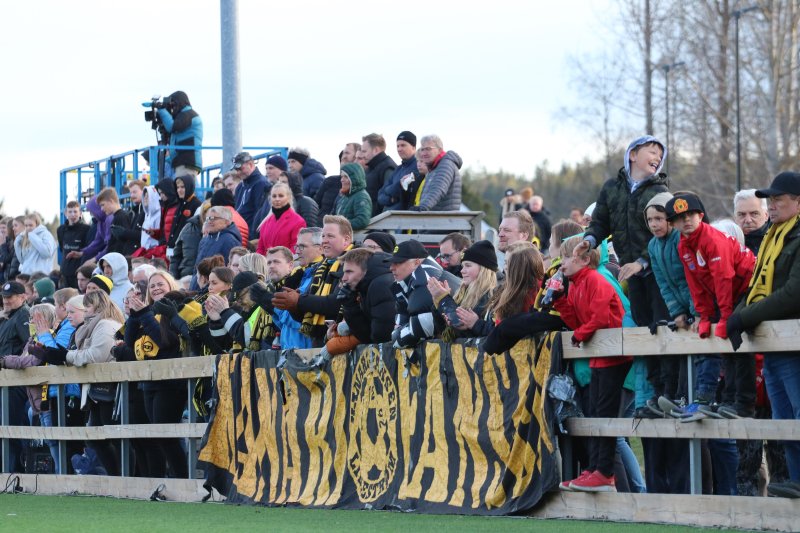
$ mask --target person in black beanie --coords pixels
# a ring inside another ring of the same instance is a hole
[[[410,174],[416,179],[420,175],[417,167],[416,148],[417,138],[411,131],[403,131],[398,136],[396,142],[397,152],[402,162],[393,172],[390,178],[378,192],[378,201],[381,209],[385,211],[406,209],[409,205],[407,192],[402,186],[401,181]]]
[[[396,246],[396,241],[393,235],[382,231],[373,230],[367,233],[363,240],[362,247],[377,252],[394,253]]]

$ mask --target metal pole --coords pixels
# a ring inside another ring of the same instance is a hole
[[[231,169],[233,157],[241,150],[241,118],[239,72],[238,4],[238,0],[220,0],[221,51],[222,111],[223,153],[222,172]]]
[[[666,145],[670,151],[672,147],[670,140],[669,99],[669,73],[671,65],[664,66],[665,74],[665,103],[666,141]],[[668,167],[669,161],[667,158],[664,162],[664,172],[668,174]]]
[[[741,11],[734,12],[735,20],[735,62],[736,78],[735,82],[736,104],[736,191],[741,190],[742,179],[741,174],[741,127],[740,104],[740,81],[739,58],[739,20],[741,15]]]

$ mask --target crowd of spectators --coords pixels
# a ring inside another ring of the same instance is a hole
[[[93,220],[87,225],[79,202],[69,201],[55,239],[36,214],[1,221],[0,266],[3,308],[0,318],[0,368],[86,364],[111,361],[145,361],[242,350],[318,348],[317,366],[364,343],[389,343],[404,350],[410,366],[422,355],[416,349],[424,340],[481,337],[486,354],[502,353],[526,335],[569,329],[576,347],[590,340],[597,329],[642,326],[656,332],[659,324],[729,340],[738,350],[744,333],[764,321],[798,316],[796,256],[800,242],[800,173],[782,172],[765,189],[740,191],[733,200],[734,221],[711,223],[701,199],[690,191],[670,193],[668,177],[661,171],[667,148],[652,136],[632,141],[617,176],[605,182],[595,203],[553,223],[541,197],[529,188],[517,194],[510,188],[502,200],[497,244],[453,232],[442,238],[437,256],[407,233],[369,232],[358,242],[354,232],[366,228],[371,218],[384,210],[438,211],[460,208],[462,159],[435,135],[417,136],[406,130],[396,137],[399,165],[387,153],[384,137],[373,133],[341,150],[339,174],[325,177],[325,168],[303,148],[291,148],[287,160],[275,155],[266,159],[263,175],[251,154],[240,152],[202,201],[197,195],[195,177],[191,172],[152,185],[136,180],[128,182],[129,199],[124,208],[113,188],[102,190],[85,205]],[[594,358],[569,365],[584,411],[591,417],[674,417],[688,423],[705,418],[766,417],[800,419],[800,358],[791,352],[765,355],[706,356],[696,358],[697,381],[690,392],[678,357]],[[561,483],[562,490],[688,492],[688,445],[644,438],[644,477],[626,439],[590,438],[577,461],[579,476]],[[65,407],[53,401],[53,386],[11,390],[12,423],[54,424],[57,409],[66,408],[68,425],[118,424],[115,384],[67,385]],[[170,380],[138,383],[130,397],[131,419],[143,423],[178,423],[190,408],[205,416],[210,385],[199,381],[191,399],[184,383]],[[703,444],[708,465],[707,493],[734,494],[748,490],[740,481],[753,451],[728,439],[713,439]],[[150,477],[187,476],[186,456],[178,438],[134,443],[135,474]],[[770,445],[772,488],[777,493],[800,489],[800,444]],[[119,475],[119,444],[112,440],[88,443],[97,471]]]

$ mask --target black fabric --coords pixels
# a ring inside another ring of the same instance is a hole
[[[382,209],[378,201],[378,192],[390,179],[397,165],[385,152],[380,152],[373,157],[367,164],[366,177],[366,189],[370,196],[373,208],[372,215],[373,217],[380,213]]]
[[[11,312],[7,319],[0,319],[0,355],[21,354],[23,349],[30,335],[29,326],[29,307],[24,303],[21,307]]]
[[[318,218],[314,226],[322,227],[322,222],[325,215],[335,214],[335,203],[340,193],[341,185],[341,175],[335,175],[326,177],[319,188],[314,198],[315,201],[318,205],[319,210],[318,214]]]
[[[126,256],[130,256],[138,248],[140,243],[134,241],[126,240],[125,235],[126,231],[130,230],[133,223],[133,218],[131,213],[123,209],[119,209],[114,213],[111,225],[111,232],[106,250],[106,253],[116,252]]]
[[[174,389],[144,390],[144,405],[148,420],[153,424],[173,424],[180,423],[186,402],[186,387]],[[174,477],[184,479],[188,477],[188,467],[186,457],[181,447],[179,438],[163,438],[155,440],[170,468]]]
[[[589,416],[595,418],[615,418],[618,414],[624,380],[632,364],[630,361],[616,366],[593,368],[589,387],[590,391]],[[616,437],[590,437],[590,446],[589,470],[598,470],[605,476],[611,476],[614,472],[614,460],[616,445]]]
[[[96,452],[98,458],[109,475],[114,476],[120,476],[119,450],[120,448],[120,441],[116,439],[111,439],[107,440],[97,440],[88,442],[85,444]],[[88,427],[98,427],[108,425],[117,425],[113,418],[114,403],[105,401],[97,402],[88,399],[89,414]]]
[[[665,395],[671,399],[676,399],[681,397],[679,394],[679,376],[684,358],[681,356],[653,356],[646,358],[647,368],[647,378],[654,390],[654,397]]]
[[[755,355],[747,353],[727,354],[722,357],[725,380],[721,401],[725,404],[735,406],[737,410],[753,411],[755,407],[756,401],[756,370]]]
[[[521,339],[534,334],[549,331],[558,331],[564,329],[565,325],[559,316],[544,312],[535,311],[522,313],[506,318],[496,325],[485,341],[484,348],[487,353],[494,354],[501,353],[510,349]]]
[[[689,442],[684,439],[668,439],[642,438],[645,466],[645,480],[648,493],[655,494],[689,494],[690,490],[689,461]]]
[[[497,256],[493,244],[487,240],[482,240],[473,244],[465,250],[461,261],[468,261],[472,262],[496,272],[498,268]]]
[[[367,264],[367,272],[357,288],[357,300],[355,296],[342,304],[344,318],[350,328],[351,333],[362,343],[382,343],[390,340],[394,324],[394,317],[395,303],[392,287],[394,280],[388,265],[389,254],[377,253],[372,255]]]
[[[61,288],[68,287],[77,288],[77,271],[84,261],[81,257],[70,259],[65,258],[70,251],[80,251],[90,244],[88,238],[90,226],[80,220],[75,224],[64,223],[57,228],[57,238],[61,254],[61,261],[60,265],[62,280]]]
[[[663,299],[654,275],[648,275],[644,276],[634,276],[628,279],[628,295],[630,303],[630,308],[633,320],[639,327],[649,327],[652,323],[670,319],[669,312]]]
[[[380,246],[382,251],[390,254],[393,253],[396,243],[394,236],[388,233],[381,231],[370,231],[364,236],[364,240],[370,239]]]

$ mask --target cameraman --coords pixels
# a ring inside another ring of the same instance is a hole
[[[202,145],[203,131],[202,121],[200,117],[192,108],[187,95],[182,91],[176,91],[170,95],[165,106],[158,109],[158,115],[170,137],[169,144],[173,146],[193,146],[198,148]],[[181,176],[189,174],[196,177],[202,169],[201,150],[192,150],[172,148],[169,153],[174,176]]]

